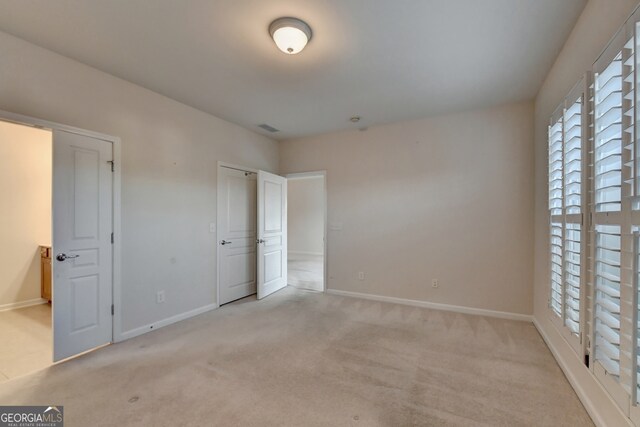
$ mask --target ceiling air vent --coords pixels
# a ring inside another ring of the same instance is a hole
[[[272,133],[279,132],[279,130],[267,124],[261,124],[257,126],[267,131]]]

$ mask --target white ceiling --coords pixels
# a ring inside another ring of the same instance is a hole
[[[533,99],[587,0],[169,0],[20,0],[0,0],[0,29],[197,108],[265,134],[256,125],[266,123],[282,131],[269,136],[282,139],[516,101]],[[296,16],[308,22],[315,34],[303,53],[289,57],[278,50],[268,35],[268,23],[280,16]],[[363,116],[359,125],[348,122],[351,115]]]

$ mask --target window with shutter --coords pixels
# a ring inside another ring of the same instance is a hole
[[[564,293],[563,297],[564,309],[564,325],[576,339],[576,348],[580,354],[584,351],[581,346],[581,314],[583,267],[584,250],[582,245],[583,239],[582,217],[583,209],[583,138],[583,103],[585,88],[585,83],[584,79],[578,83],[565,102],[566,106],[563,115],[564,181],[564,220],[565,224],[564,233]]]
[[[562,317],[563,273],[563,229],[562,218],[564,201],[563,180],[564,182],[563,169],[563,152],[562,129],[562,121],[559,117],[549,128],[549,208],[551,217],[550,234],[550,244],[551,282],[550,305],[553,311],[558,317]]]
[[[636,316],[631,302],[635,300],[634,293],[634,253],[632,201],[634,197],[636,182],[634,169],[635,111],[635,24],[623,27],[594,65],[593,142],[593,190],[594,198],[592,208],[594,235],[592,263],[593,285],[591,347],[594,373],[625,414],[632,416],[637,377],[636,346],[634,342],[637,328],[633,320]]]
[[[585,118],[583,111],[587,80],[583,79],[573,89],[562,104],[553,114],[548,131],[549,167],[550,258],[550,285],[549,306],[553,315],[553,319],[578,353],[583,355],[582,336],[582,283],[586,273],[585,261],[586,249],[583,243],[586,239],[586,234],[583,224],[583,215],[585,203],[585,160],[583,150],[584,133],[586,127],[583,122]]]
[[[550,120],[548,136],[548,171],[550,227],[550,287],[549,304],[552,320],[575,349],[588,356],[585,360],[592,372],[612,398],[636,426],[640,427],[640,149],[640,109],[636,108],[639,93],[640,55],[639,7],[616,35],[593,65],[593,73],[587,75],[582,91],[574,88]],[[587,221],[582,215],[589,205]]]
[[[616,52],[613,58],[601,72],[596,72],[594,79],[595,97],[594,110],[594,206],[596,214],[594,272],[595,277],[594,324],[594,361],[602,366],[609,377],[619,380],[620,374],[620,300],[621,278],[621,215],[609,216],[608,212],[620,212],[622,205],[622,82],[622,52]],[[600,212],[607,212],[607,216],[596,215]],[[610,221],[619,225],[604,225]]]

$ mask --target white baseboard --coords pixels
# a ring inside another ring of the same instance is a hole
[[[0,305],[0,312],[10,310],[22,308],[46,303],[49,302],[45,299],[41,298],[38,298],[19,302]]]
[[[204,313],[218,308],[218,304],[211,304],[183,313],[152,323],[127,331],[121,333],[119,337],[116,337],[115,342],[120,342],[152,331],[172,324]]]
[[[567,379],[579,398],[594,423],[598,427],[607,427],[611,425],[603,417],[598,409],[598,405],[594,403],[589,395],[575,376],[568,366],[568,362],[564,359],[536,318],[534,316],[533,323],[557,362]],[[612,399],[610,403],[613,407],[618,408],[617,404]],[[632,427],[631,421],[629,419],[627,426]],[[626,418],[625,414],[620,413],[621,418]],[[602,391],[608,396],[607,391]]]
[[[288,255],[289,257],[298,255],[305,256],[323,256],[323,252],[319,252],[301,251],[290,251],[292,250],[288,251]]]
[[[452,305],[425,301],[399,298],[346,291],[331,289],[326,289],[327,293],[336,295],[366,299],[376,301],[387,302],[432,309],[455,312],[467,314],[476,315],[531,322],[533,321],[533,316],[523,314],[490,310],[461,306]]]

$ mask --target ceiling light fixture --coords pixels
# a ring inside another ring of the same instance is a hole
[[[269,32],[278,48],[284,53],[292,55],[301,52],[311,39],[312,35],[311,27],[303,21],[299,19],[290,17],[283,17],[275,20],[269,25]]]

